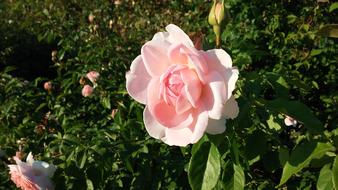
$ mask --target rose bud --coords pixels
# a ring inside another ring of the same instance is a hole
[[[92,87],[89,85],[85,85],[82,90],[82,95],[85,97],[87,97],[91,95],[93,91],[93,87]]]
[[[45,82],[44,85],[44,89],[48,91],[51,91],[52,87],[52,83],[49,81],[47,82]]]
[[[98,79],[100,75],[98,72],[94,71],[90,71],[90,72],[86,74],[86,76],[94,85]]]
[[[119,109],[113,109],[111,113],[111,117],[114,119],[115,116],[118,110]]]
[[[92,23],[94,20],[94,16],[91,12],[91,14],[89,14],[88,19],[89,23]]]

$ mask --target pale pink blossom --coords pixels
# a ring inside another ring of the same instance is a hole
[[[150,136],[161,140],[169,145],[185,146],[192,143],[195,143],[203,136],[204,132],[212,134],[219,134],[224,132],[226,119],[237,117],[239,109],[236,101],[232,94],[238,77],[238,69],[232,66],[232,61],[229,55],[223,49],[214,49],[206,51],[196,49],[193,43],[187,35],[176,25],[171,24],[166,27],[167,32],[160,32],[155,34],[152,40],[143,45],[140,55],[135,58],[131,65],[130,70],[126,75],[127,82],[126,83],[128,93],[137,101],[146,105],[143,115],[145,126]]]
[[[14,157],[16,164],[8,165],[10,171],[9,171],[11,178],[11,180],[15,183],[17,187],[22,189],[23,190],[53,190],[54,186],[51,180],[50,179],[53,175],[56,169],[56,168],[53,164],[49,164],[45,162],[41,161],[35,161],[31,153],[29,153],[28,158],[27,156],[26,162],[22,162],[18,157]]]
[[[91,95],[93,91],[93,87],[92,87],[89,85],[84,85],[83,89],[82,90],[82,95],[85,97],[87,97]]]
[[[86,74],[86,76],[94,85],[98,79],[100,75],[98,72],[94,71],[90,71],[90,72]]]
[[[295,119],[291,117],[286,115],[286,116],[284,120],[285,125],[288,126],[296,126],[297,124],[297,120],[295,120]]]
[[[89,14],[88,19],[88,20],[91,24],[94,20],[94,15],[93,14]]]
[[[50,91],[52,88],[52,84],[49,80],[48,82],[45,82],[44,85],[44,89],[48,91]]]

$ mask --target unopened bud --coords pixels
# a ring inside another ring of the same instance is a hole
[[[109,20],[109,28],[112,29],[113,25],[113,21],[111,20]]]
[[[44,85],[44,89],[48,91],[51,91],[52,89],[52,84],[49,80],[48,82],[45,82]]]
[[[92,23],[94,20],[94,16],[91,12],[90,15],[89,14],[88,19],[89,23]]]

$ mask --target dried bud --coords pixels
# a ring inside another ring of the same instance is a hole
[[[114,119],[115,116],[118,110],[119,109],[113,109],[111,113],[111,117]]]
[[[83,85],[87,82],[85,80],[84,77],[81,77],[79,81],[80,84]]]

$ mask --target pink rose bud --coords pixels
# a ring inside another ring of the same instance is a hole
[[[53,164],[49,164],[45,162],[41,161],[35,161],[31,153],[29,153],[28,158],[27,156],[26,162],[21,161],[18,157],[13,157],[14,161],[15,159],[16,164],[12,164],[8,165],[9,169],[9,173],[11,177],[11,179],[15,184],[18,188],[20,188],[24,190],[35,190],[44,189],[53,190],[54,188],[53,182],[52,182],[50,178],[54,175],[56,168]]]
[[[226,119],[232,119],[238,116],[239,109],[237,103],[232,94],[239,74],[238,69],[232,66],[232,60],[228,53],[221,49],[214,49],[206,51],[196,49],[193,43],[185,32],[176,25],[171,24],[166,27],[167,32],[162,32],[156,33],[152,40],[147,42],[142,46],[141,55],[137,56],[131,64],[130,69],[126,74],[126,88],[130,96],[140,103],[145,104],[145,108],[143,116],[145,127],[150,136],[161,140],[169,145],[184,146],[198,142],[205,133],[214,134],[219,134],[224,132]]]
[[[118,110],[119,109],[113,109],[111,113],[111,117],[114,119],[115,116]]]
[[[89,85],[85,85],[82,90],[82,95],[85,97],[87,97],[91,95],[93,91],[93,87],[92,87]]]
[[[285,125],[288,126],[296,126],[297,124],[297,120],[295,120],[295,119],[291,117],[286,115],[286,116],[284,120]]]
[[[49,80],[48,82],[45,82],[44,85],[44,89],[48,91],[50,91],[52,88],[52,84]]]
[[[94,71],[90,71],[90,72],[86,74],[86,76],[94,85],[98,79],[100,75],[98,72]]]
[[[91,24],[94,20],[94,15],[91,13],[88,17],[88,20]]]

